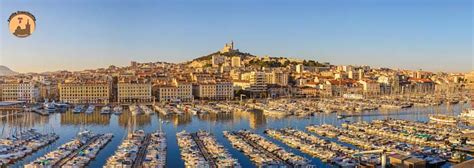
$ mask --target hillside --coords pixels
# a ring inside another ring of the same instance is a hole
[[[6,76],[18,74],[18,73],[13,71],[7,67],[5,66],[0,65],[0,76]]]
[[[239,56],[243,58],[244,59],[248,57],[257,57],[249,53],[245,53],[237,51],[235,52],[220,53],[218,50],[217,52],[215,52],[205,56],[203,56],[193,59],[193,61],[202,61],[209,60],[213,57],[211,56],[217,55],[221,55],[229,57],[235,56]]]

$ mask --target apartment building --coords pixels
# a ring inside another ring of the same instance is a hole
[[[273,72],[269,72],[265,73],[265,83],[268,84],[283,86],[288,86],[288,79],[289,81],[288,75],[289,77],[288,73],[283,72],[271,71]]]
[[[252,92],[266,92],[266,79],[265,72],[252,71],[252,72],[243,73],[242,76],[242,80],[244,81],[248,81],[250,85],[251,86],[245,89],[246,90]]]
[[[158,101],[163,102],[172,102],[176,101],[183,102],[191,102],[195,99],[192,93],[192,84],[187,82],[178,81],[175,79],[169,84],[159,85],[157,90],[157,94]]]
[[[233,84],[230,82],[207,82],[205,83],[201,83],[193,84],[193,95],[197,98],[201,99],[218,100],[229,100],[233,98],[234,96],[234,91]]]
[[[123,104],[142,103],[148,103],[153,101],[152,93],[151,89],[152,87],[151,83],[145,82],[128,82],[122,81],[117,83],[117,96],[118,102]]]
[[[38,101],[39,99],[39,91],[38,87],[35,83],[31,82],[24,82],[20,81],[18,82],[14,81],[16,82],[9,82],[0,84],[0,100],[3,101],[23,101],[29,103],[34,103]]]
[[[106,104],[110,102],[112,90],[112,85],[110,81],[70,81],[64,82],[58,85],[59,89],[60,101],[68,103],[83,104],[87,103],[98,104]]]

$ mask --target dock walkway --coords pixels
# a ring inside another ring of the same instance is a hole
[[[147,147],[149,146],[151,138],[151,135],[149,134],[148,133],[145,137],[143,144],[140,147],[137,154],[137,157],[134,162],[132,166],[132,168],[138,168],[142,167],[142,163],[146,155]]]
[[[292,164],[288,162],[277,156],[269,151],[265,149],[260,145],[255,143],[256,142],[251,141],[247,138],[239,133],[233,133],[238,136],[243,140],[256,149],[260,151],[266,152],[265,153],[265,154],[271,157],[276,160],[281,161],[279,162],[284,163],[287,167],[291,168],[295,167]]]
[[[87,143],[83,145],[78,149],[73,152],[66,157],[62,159],[55,165],[52,167],[60,167],[67,163],[70,160],[77,156],[78,153],[86,148],[92,143],[96,141],[99,137],[103,136],[104,135],[101,134],[97,135],[92,138]]]
[[[216,168],[217,168],[217,165],[214,159],[209,153],[203,143],[199,138],[197,135],[197,133],[192,133],[191,136],[194,141],[195,141],[198,146],[199,149],[204,156],[205,160],[209,162],[211,167]]]
[[[383,116],[400,115],[412,115],[417,113],[415,112],[388,112],[386,113],[371,113],[365,114],[361,113],[357,114],[342,114],[338,115],[338,118],[342,118],[357,117],[361,117],[378,116]],[[423,112],[421,113],[428,114],[424,112]]]

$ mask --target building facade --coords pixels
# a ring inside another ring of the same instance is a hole
[[[105,104],[110,103],[112,88],[111,82],[72,82],[70,83],[61,83],[58,85],[59,89],[60,101],[68,103],[81,104],[91,103],[92,104]]]
[[[6,83],[0,84],[1,101],[23,101],[29,103],[34,103],[38,101],[39,99],[39,88],[34,83],[26,82],[16,82],[12,83]]]
[[[132,103],[148,103],[153,101],[152,93],[151,88],[151,84],[149,83],[137,83],[119,82],[117,85],[117,98],[119,103],[131,104]]]
[[[193,94],[196,98],[200,99],[217,100],[228,100],[233,99],[234,95],[234,91],[233,84],[230,82],[219,82],[215,83],[202,83],[194,84],[193,87]]]
[[[158,101],[163,102],[192,102],[194,99],[192,91],[192,85],[193,84],[174,81],[172,85],[164,85],[158,86],[157,93],[157,97]]]

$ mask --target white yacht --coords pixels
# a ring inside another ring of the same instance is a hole
[[[110,114],[111,112],[111,108],[108,106],[104,106],[103,108],[102,106],[101,113],[102,114]]]
[[[50,103],[46,100],[43,105],[45,111],[49,113],[52,113],[56,111],[56,109],[54,101]]]
[[[443,115],[433,115],[429,117],[430,121],[438,122],[443,123],[457,123],[457,118],[453,116]]]
[[[145,105],[141,105],[139,106],[141,110],[142,108],[142,111],[146,114],[154,114],[154,111],[147,106]]]
[[[463,111],[460,115],[461,118],[465,120],[474,120],[474,108],[469,108],[471,109],[467,109]]]
[[[75,108],[73,110],[74,113],[81,113],[83,111],[84,105],[79,105],[75,106]]]
[[[94,112],[95,108],[95,106],[93,105],[89,105],[85,112],[85,113],[90,114]]]

